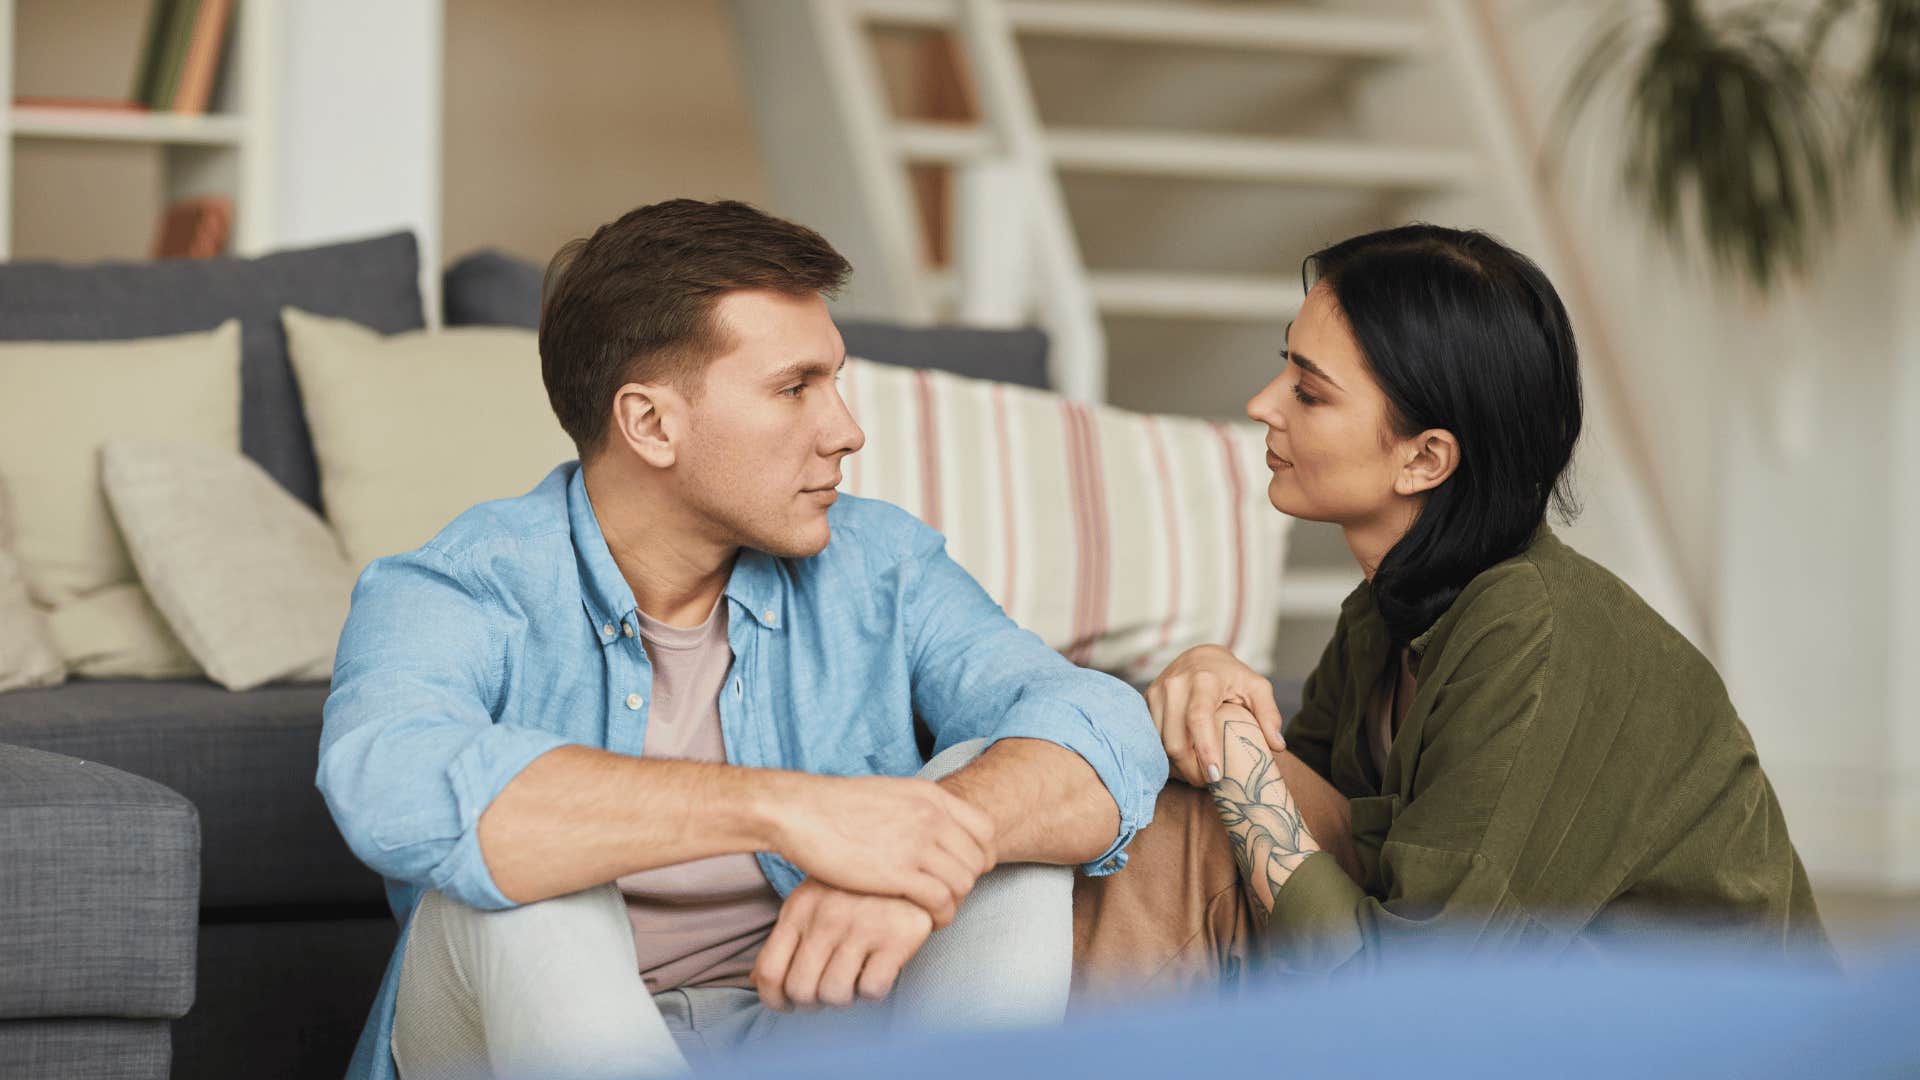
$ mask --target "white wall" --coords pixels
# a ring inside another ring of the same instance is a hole
[[[430,319],[437,320],[440,253],[442,0],[286,0],[280,20],[283,61],[278,95],[277,246],[301,246],[410,228],[420,240],[422,287]]]
[[[1920,646],[1914,622],[1920,534],[1913,504],[1920,496],[1919,320],[1904,310],[1920,283],[1912,239],[1898,236],[1874,172],[1844,197],[1845,221],[1810,283],[1767,300],[1673,252],[1628,202],[1619,181],[1618,96],[1614,96],[1556,161],[1629,390],[1626,406],[1638,416],[1661,471],[1667,507],[1680,527],[1682,562],[1708,600],[1707,642],[1786,809],[1792,835],[1816,882],[1828,886],[1920,886],[1920,857],[1904,850],[1920,821],[1920,743],[1902,706],[1908,667]],[[1550,110],[1598,5],[1543,6],[1523,0],[1493,0],[1541,115]]]

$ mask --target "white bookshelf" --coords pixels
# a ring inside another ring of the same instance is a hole
[[[14,147],[24,140],[77,140],[158,146],[164,156],[162,201],[220,193],[233,199],[234,217],[231,251],[245,255],[262,253],[274,243],[275,162],[276,25],[282,0],[236,0],[223,72],[208,114],[134,113],[14,105],[15,11],[18,3],[55,2],[59,0],[0,0],[0,260],[11,256],[14,212],[31,213],[32,207],[15,207],[12,181]]]

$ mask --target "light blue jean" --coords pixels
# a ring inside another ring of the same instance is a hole
[[[424,897],[410,924],[391,1045],[403,1080],[468,1080],[475,1077],[629,1078],[674,1075],[753,1043],[757,1050],[778,1039],[803,1056],[808,1044],[844,1047],[851,1039],[877,1039],[886,1035],[1049,1025],[1064,1017],[1070,979],[1072,869],[1023,863],[999,868],[981,878],[951,925],[934,933],[903,970],[886,1002],[804,1013],[779,1013],[763,1008],[752,990],[705,988],[649,994],[635,967],[632,931],[623,899],[613,883],[504,911],[481,911],[433,891]],[[954,745],[927,765],[919,775],[934,779],[959,769],[987,745],[979,740]]]

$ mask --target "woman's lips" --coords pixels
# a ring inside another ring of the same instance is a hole
[[[1276,471],[1283,468],[1292,468],[1292,462],[1280,457],[1269,449],[1266,454],[1266,462],[1269,468]]]

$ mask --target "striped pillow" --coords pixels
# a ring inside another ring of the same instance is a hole
[[[1270,667],[1278,616],[1278,593],[1289,519],[1267,501],[1263,434],[1258,428],[1077,403],[1045,391],[849,359],[840,388],[867,436],[866,447],[843,463],[843,491],[901,505],[947,536],[949,552],[1019,622],[1075,662],[1140,682],[1151,679],[1178,653],[1199,643],[1221,643],[1262,673]]]

